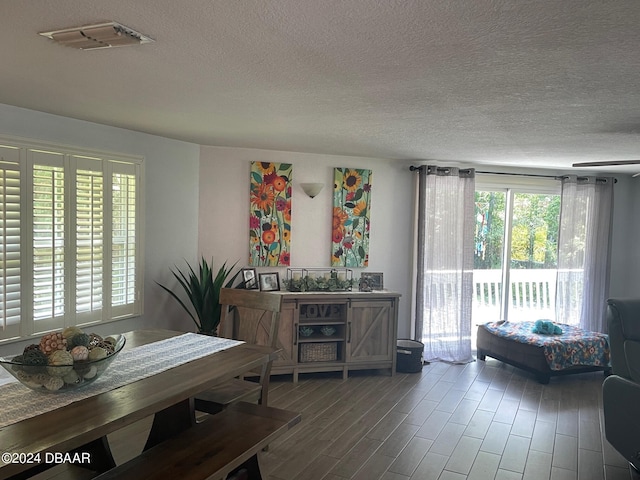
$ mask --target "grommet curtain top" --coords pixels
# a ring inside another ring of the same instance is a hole
[[[530,177],[549,178],[555,179],[561,181],[572,178],[578,183],[606,183],[610,182],[617,183],[617,179],[613,177],[579,176],[575,175],[560,175],[562,176],[552,175],[502,172],[486,171],[477,170],[472,168],[467,168],[463,169],[455,167],[441,167],[430,165],[409,166],[410,171],[421,171],[425,170],[426,174],[447,175],[456,174],[462,177],[467,177],[472,178],[477,174],[483,174]]]
[[[473,178],[475,175],[475,169],[469,168],[462,169],[457,167],[440,167],[433,165],[423,165],[419,166],[411,166],[410,169],[412,171],[424,171],[428,175],[440,175],[438,176],[457,175],[466,178]]]

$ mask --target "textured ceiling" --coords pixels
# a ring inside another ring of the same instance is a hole
[[[23,0],[2,2],[0,21],[0,102],[202,144],[401,159],[421,159],[529,167],[566,167],[577,161],[640,159],[640,3],[636,0],[597,1],[577,0],[459,0],[152,0]],[[156,39],[154,44],[82,52],[57,45],[36,32],[111,20],[117,21]],[[614,167],[609,172],[636,172],[637,167]]]

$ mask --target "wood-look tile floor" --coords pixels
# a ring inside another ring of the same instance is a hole
[[[416,480],[561,479],[629,479],[627,463],[604,439],[601,395],[602,373],[585,374],[552,379],[549,385],[541,385],[530,375],[492,359],[465,365],[432,364],[424,367],[422,374],[399,374],[394,377],[352,374],[347,383],[335,378],[305,377],[297,386],[281,380],[273,381],[271,405],[303,412],[303,424],[273,445],[264,457],[264,464],[271,480],[352,479]]]
[[[494,360],[464,365],[430,364],[417,374],[378,375],[373,372],[352,372],[347,381],[334,374],[302,375],[298,384],[293,384],[290,377],[271,377],[270,405],[302,412],[304,421],[274,443],[262,455],[263,472],[269,480],[425,480],[429,479],[450,480],[544,480],[607,480],[630,479],[627,463],[604,439],[601,391],[602,372],[555,378],[547,385],[540,385],[533,376]],[[109,436],[116,461],[120,463],[140,452],[150,425],[149,418]],[[42,473],[39,478],[71,478],[67,468]]]

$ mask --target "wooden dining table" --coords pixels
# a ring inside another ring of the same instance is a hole
[[[89,466],[92,470],[104,471],[112,465],[112,459],[106,439],[106,435],[154,414],[154,422],[145,448],[149,448],[176,433],[190,427],[195,421],[192,398],[197,394],[232,378],[243,374],[275,358],[278,352],[272,348],[243,343],[190,361],[145,378],[50,411],[0,428],[0,452],[34,454],[40,452],[42,460],[65,453],[72,452],[90,457],[92,462]],[[171,338],[185,332],[155,329],[125,332],[127,349]],[[25,472],[31,473],[54,465],[36,465],[18,462],[6,463],[0,461],[0,480]]]

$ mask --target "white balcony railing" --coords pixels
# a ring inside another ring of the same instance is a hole
[[[582,270],[571,270],[562,272],[561,280],[557,281],[558,269],[511,269],[510,274],[510,291],[508,296],[508,317],[510,321],[534,321],[540,319],[555,320],[556,299],[567,308],[581,299],[582,279]],[[473,304],[471,337],[473,349],[476,344],[476,325],[503,319],[500,310],[502,290],[502,274],[499,269],[493,270],[473,270]],[[430,287],[427,292],[426,304],[433,308],[444,311],[458,305],[460,290],[454,287],[459,274],[453,271],[431,271],[426,274],[429,278]],[[437,332],[430,330],[429,334],[432,338]],[[422,341],[429,341],[426,337]]]
[[[568,306],[581,298],[580,292],[582,287],[582,272],[578,270],[564,272],[559,282],[557,281],[558,271],[554,269],[511,269],[510,274],[510,290],[507,295],[508,307],[508,316],[511,321],[530,321],[540,319],[555,319],[556,299]],[[473,324],[477,324],[501,319],[500,307],[502,292],[502,272],[498,269],[490,270],[473,270]],[[430,287],[427,293],[426,304],[437,309],[446,309],[459,304],[457,296],[462,293],[455,287],[459,274],[453,271],[431,271],[426,274],[429,278]],[[572,281],[568,281],[570,276]]]
[[[559,295],[561,300],[569,301],[578,298],[577,292],[580,288],[579,282],[571,283],[573,294],[569,296],[568,285],[563,287],[564,282],[557,291],[557,269],[511,269],[510,274],[511,289],[507,297],[509,317],[511,321],[518,321],[535,320],[544,318],[551,319],[555,318],[556,296]],[[500,300],[502,292],[501,270],[474,270],[474,289],[473,324],[499,319],[500,315]]]

